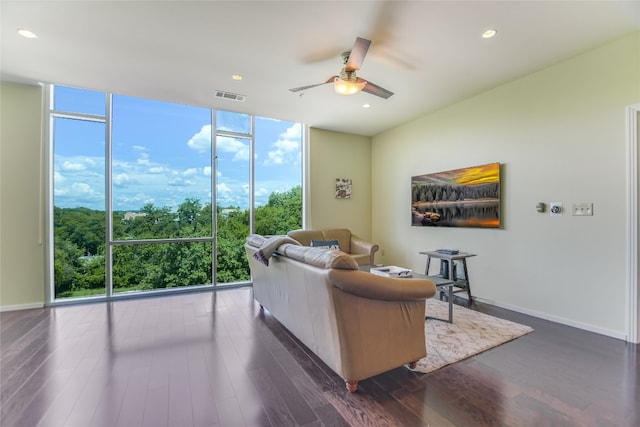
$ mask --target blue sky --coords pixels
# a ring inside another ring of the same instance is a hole
[[[112,156],[113,210],[137,211],[146,204],[174,209],[187,198],[197,198],[204,204],[211,202],[211,175],[213,168],[211,161],[211,109],[113,95]],[[59,207],[85,207],[100,210],[105,208],[105,124],[56,117],[54,127],[54,204]],[[256,205],[264,204],[272,192],[286,191],[301,182],[301,160],[302,124],[255,117],[255,146]],[[219,206],[236,206],[247,208],[249,204],[249,169],[250,149],[249,140],[240,138],[218,137],[217,142],[217,197]],[[105,95],[97,92],[55,87],[55,109],[104,115]],[[228,130],[248,130],[249,116],[217,111],[217,128]]]

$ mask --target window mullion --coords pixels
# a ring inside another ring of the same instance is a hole
[[[112,182],[112,94],[107,92],[106,101],[105,145],[105,241],[105,296],[110,299],[113,295],[113,253],[112,249],[113,235],[113,223]]]
[[[249,178],[249,229],[250,233],[255,233],[255,150],[255,136],[254,132],[255,126],[255,116],[251,114],[251,134],[250,141]]]

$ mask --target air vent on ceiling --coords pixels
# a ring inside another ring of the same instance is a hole
[[[245,95],[218,90],[217,90],[215,95],[217,99],[218,98],[236,101],[240,102],[244,102],[246,98],[246,95]]]

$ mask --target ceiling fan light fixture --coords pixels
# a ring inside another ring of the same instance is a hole
[[[336,93],[344,95],[350,95],[355,94],[359,92],[363,89],[366,84],[366,80],[360,83],[342,79],[338,77],[335,77],[334,84],[334,89]]]
[[[341,71],[340,75],[335,77],[334,82],[334,89],[336,93],[344,95],[352,95],[357,93],[361,91],[365,86],[367,82],[362,79],[358,79],[355,71],[347,71],[345,67]]]

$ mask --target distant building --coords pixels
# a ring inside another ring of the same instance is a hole
[[[129,220],[134,219],[138,217],[143,217],[148,215],[145,213],[127,212],[124,215],[124,220]]]
[[[236,208],[222,208],[220,212],[222,216],[227,217],[230,215],[228,214],[240,212],[240,209]]]

